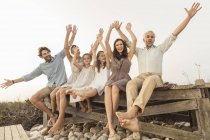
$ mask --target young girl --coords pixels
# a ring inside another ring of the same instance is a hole
[[[114,49],[112,53],[110,45],[109,40],[112,29],[117,26],[121,26],[122,25],[118,23],[120,22],[116,22],[112,24],[111,24],[106,37],[105,42],[107,49],[108,55],[111,60],[111,68],[112,74],[109,78],[106,84],[105,89],[105,106],[107,117],[108,122],[107,126],[109,129],[109,139],[120,139],[120,137],[116,134],[115,133],[114,119],[113,119],[118,108],[119,102],[119,95],[120,91],[125,91],[126,86],[127,82],[131,79],[128,73],[129,73],[131,64],[131,60],[135,52],[135,49],[137,40],[131,29],[131,24],[129,23],[127,24],[126,29],[129,33],[131,36],[132,40],[130,48],[130,50],[128,53],[126,46],[127,46],[125,41],[121,39],[116,39],[114,43]]]
[[[94,59],[96,63],[92,65],[95,67],[95,77],[94,79],[88,87],[78,88],[73,88],[67,91],[65,91],[72,95],[80,96],[81,100],[83,100],[86,98],[92,97],[98,94],[100,97],[103,93],[103,90],[106,82],[110,74],[110,63],[109,58],[108,58],[106,49],[103,43],[102,42],[102,36],[99,36],[98,39],[97,39],[103,50],[104,51],[100,51],[97,53],[97,57],[96,54],[95,56],[96,50],[93,50],[93,59]],[[102,32],[103,32],[102,28],[101,31]]]

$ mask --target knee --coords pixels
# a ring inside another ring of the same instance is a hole
[[[128,82],[126,86],[126,90],[135,89],[133,88],[137,89],[137,87],[136,83],[132,80],[128,81]]]
[[[29,100],[32,104],[34,104],[38,101],[37,100],[36,96],[32,95]]]
[[[157,78],[160,78],[156,75],[153,75],[146,78],[146,80],[150,82],[155,82]]]
[[[113,85],[112,88],[112,92],[117,92],[118,94],[119,90],[119,87],[115,85]]]
[[[56,93],[51,93],[50,96],[51,99],[55,99],[56,97]]]
[[[59,90],[59,91],[58,95],[61,96],[66,96],[66,89],[63,89]]]

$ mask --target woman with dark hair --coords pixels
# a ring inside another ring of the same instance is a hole
[[[115,135],[114,124],[114,120],[113,118],[118,108],[120,91],[126,92],[125,91],[127,90],[125,90],[127,82],[131,79],[128,73],[129,73],[131,64],[131,60],[135,52],[136,44],[137,40],[135,35],[134,34],[131,29],[131,23],[127,23],[126,29],[129,33],[132,39],[132,41],[130,47],[130,51],[128,52],[126,43],[124,40],[120,39],[116,39],[114,43],[114,49],[112,53],[111,48],[109,42],[110,35],[112,30],[118,23],[119,22],[113,22],[115,23],[111,24],[109,29],[105,40],[105,44],[107,49],[107,54],[111,61],[111,68],[112,74],[109,78],[106,84],[105,89],[105,96],[104,101],[105,99],[105,105],[107,116],[108,123],[106,127],[110,128],[109,129],[109,139],[120,139],[118,135],[116,133]]]

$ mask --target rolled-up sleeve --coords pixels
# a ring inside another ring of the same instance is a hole
[[[176,40],[177,36],[174,36],[172,33],[163,43],[158,46],[162,53],[165,53],[171,46],[174,42]]]
[[[38,67],[35,69],[30,73],[26,75],[25,75],[21,77],[25,80],[23,81],[29,81],[41,75],[42,73],[41,69],[39,68],[41,67]]]

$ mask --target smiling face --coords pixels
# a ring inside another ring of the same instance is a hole
[[[78,46],[74,45],[73,44],[71,48],[71,52],[74,56],[76,51],[77,52],[79,57],[80,53],[80,50]]]
[[[89,66],[92,60],[91,55],[87,53],[88,54],[84,54],[83,57],[83,63],[85,66]]]
[[[152,45],[153,47],[153,45],[155,41],[155,35],[153,31],[149,31],[145,33],[144,36],[143,40],[147,48],[150,48]]]
[[[101,61],[99,62],[102,63],[106,62],[106,58],[104,53],[105,52],[102,51],[98,52],[97,56],[97,60]]]
[[[46,62],[50,62],[52,58],[51,53],[50,51],[46,50],[42,50],[41,53],[41,58],[43,58]]]
[[[124,45],[122,41],[123,40],[119,40],[117,41],[116,41],[114,45],[118,53],[119,51],[120,55],[122,53],[124,49]]]

